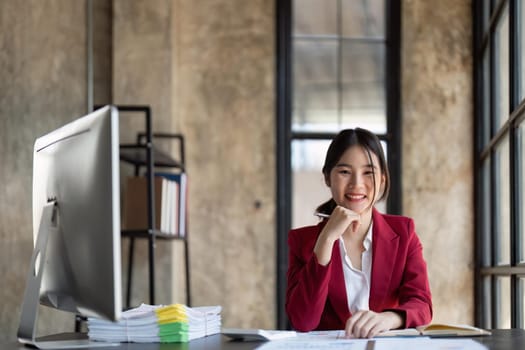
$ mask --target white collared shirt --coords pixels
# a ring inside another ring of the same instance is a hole
[[[353,267],[350,259],[347,254],[347,253],[342,235],[339,240],[339,244],[342,261],[348,306],[352,314],[359,310],[369,310],[369,303],[370,287],[372,260],[372,225],[371,223],[363,244],[365,249],[361,256],[361,271]]]

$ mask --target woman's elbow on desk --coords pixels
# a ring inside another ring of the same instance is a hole
[[[293,307],[287,303],[286,308],[286,312],[288,316],[291,325],[294,330],[301,332],[308,332],[313,330],[317,328],[319,324],[320,319],[317,317],[315,317],[315,314],[311,312],[307,312],[307,308],[303,307]]]
[[[310,321],[306,318],[299,319],[295,320],[295,323],[290,317],[290,322],[293,330],[295,330],[301,332],[307,332],[315,330],[317,326],[317,324],[311,321]]]

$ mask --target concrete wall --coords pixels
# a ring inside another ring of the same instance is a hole
[[[275,195],[274,2],[266,0],[164,0],[144,1],[114,0],[111,6],[97,1],[94,5],[98,33],[95,39],[95,103],[115,102],[152,105],[155,130],[181,132],[186,136],[189,185],[189,233],[193,305],[223,305],[223,325],[245,327],[275,327]],[[448,0],[430,3],[413,0],[404,0],[403,6],[402,88],[403,102],[403,189],[405,214],[413,216],[425,247],[434,295],[436,319],[453,322],[472,322],[472,246],[473,228],[472,177],[472,130],[470,35],[470,2]],[[64,0],[24,1],[9,0],[0,2],[0,182],[0,272],[4,279],[0,293],[0,337],[14,340],[31,247],[31,178],[32,144],[35,137],[85,113],[87,106],[85,2]],[[180,275],[180,247],[159,242],[157,277],[159,281],[158,302],[183,301],[184,295],[178,293],[183,280]],[[145,247],[138,247],[136,281],[141,281],[134,292],[134,303],[147,301]],[[54,315],[43,317],[44,330],[64,329],[73,325],[70,319]],[[132,122],[123,126],[123,135],[132,135],[137,125]]]
[[[43,1],[18,1],[10,0],[0,2],[0,117],[0,275],[3,279],[0,294],[0,337],[15,339],[19,318],[19,307],[25,286],[25,281],[32,249],[32,216],[31,212],[33,143],[35,138],[76,117],[83,115],[87,111],[86,86],[86,37],[85,6],[84,2],[64,0]],[[41,324],[54,325],[62,323],[55,318],[51,323],[44,309]]]
[[[135,2],[116,0],[114,4],[113,77],[113,95],[115,104],[151,104],[155,131],[182,132],[186,137],[189,183],[189,231],[193,305],[222,305],[224,325],[272,327],[275,319],[273,304],[275,279],[274,216],[275,208],[274,151],[274,66],[273,4],[267,1],[207,1],[203,2],[159,0],[152,2]],[[184,302],[183,279],[180,275],[181,260],[174,244],[158,241],[157,303]],[[132,305],[145,301],[147,273],[146,240],[138,246],[137,293],[133,293]]]
[[[176,132],[173,127],[174,119],[172,115],[172,89],[175,83],[171,76],[173,49],[172,44],[172,0],[137,1],[113,0],[113,42],[112,60],[113,74],[112,87],[113,103],[120,105],[146,105],[151,107],[152,125],[153,131]],[[174,267],[180,265],[184,260],[176,260],[177,265],[170,264],[173,255],[181,249],[181,242],[165,241],[158,240],[155,261],[156,290],[155,304],[169,304],[173,302],[185,302],[185,292],[180,293],[181,288],[172,283],[172,272]],[[139,238],[135,245],[134,268],[131,305],[136,306],[143,302],[149,303],[148,274],[148,240]],[[144,132],[145,114],[140,112],[122,112],[121,117],[121,142],[132,143],[136,141],[136,132]],[[125,195],[125,177],[132,174],[135,169],[131,166],[122,165],[122,191]],[[123,239],[123,258],[128,259],[128,239]],[[169,152],[169,144],[162,142],[155,145]],[[123,275],[125,284],[127,277]]]
[[[403,172],[403,203],[404,213],[415,218],[417,232],[421,236],[428,265],[435,309],[434,321],[468,323],[473,322],[473,239],[474,235],[473,172],[472,156],[473,151],[472,64],[471,1],[448,0],[436,2],[413,0],[403,0],[402,48]]]
[[[190,237],[194,304],[222,304],[224,326],[255,327],[275,327],[275,266],[276,260],[275,237],[275,196],[274,35],[274,1],[260,0],[222,0],[202,1],[180,0],[176,11],[178,63],[178,124],[188,141],[190,188]]]

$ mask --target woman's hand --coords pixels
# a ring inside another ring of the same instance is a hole
[[[355,233],[358,229],[361,223],[360,215],[350,210],[340,206],[337,206],[333,211],[318,238],[314,248],[314,252],[320,265],[326,266],[330,262],[333,243],[348,229],[350,229]]]
[[[397,312],[389,311],[378,313],[368,310],[360,310],[351,316],[346,322],[345,331],[346,336],[352,338],[371,338],[382,332],[392,329],[400,328],[404,322],[402,317]]]
[[[323,236],[323,233],[327,238],[332,239],[332,242],[336,240],[349,228],[354,232],[357,231],[361,223],[361,219],[360,215],[351,210],[345,208],[338,205],[333,211],[328,220],[328,221],[320,235]]]

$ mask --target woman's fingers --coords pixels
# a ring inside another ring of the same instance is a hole
[[[346,325],[345,330],[346,336],[356,338],[360,338],[365,337],[366,329],[366,325],[368,321],[369,317],[366,311],[358,311],[349,318]]]
[[[356,232],[361,222],[360,215],[350,210],[340,206],[337,206],[333,211],[329,221],[338,222],[341,231],[341,235],[349,226],[352,230],[352,232]]]
[[[328,220],[326,225],[321,232],[320,239],[327,242],[331,244],[341,237],[341,236],[346,230],[350,228],[354,234],[359,229],[361,222],[360,215],[350,210],[340,206],[337,206],[333,211]]]
[[[386,324],[384,319],[383,314],[367,310],[362,310],[357,312],[348,319],[346,324],[345,331],[346,336],[354,338],[369,338],[373,337],[379,333],[388,330],[389,328]]]

